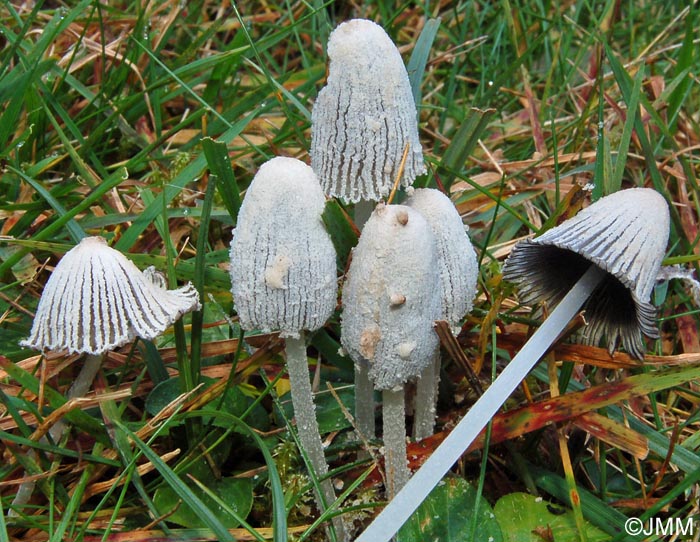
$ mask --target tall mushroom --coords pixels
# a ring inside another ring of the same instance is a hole
[[[262,165],[250,185],[240,209],[230,251],[232,292],[241,327],[246,330],[280,331],[286,342],[286,353],[293,405],[300,441],[317,476],[325,478],[328,470],[316,417],[306,353],[305,331],[314,331],[324,325],[336,306],[337,288],[335,249],[322,221],[325,199],[316,176],[311,168],[296,158],[276,157]],[[335,501],[335,494],[331,480],[326,478],[320,482],[321,494],[315,495],[322,511]],[[344,539],[342,521],[338,517],[333,522],[339,538]]]
[[[67,393],[68,399],[85,396],[101,365],[104,354],[132,341],[136,337],[152,339],[160,335],[183,314],[200,308],[198,293],[190,283],[176,290],[167,290],[163,278],[151,266],[142,272],[120,252],[108,246],[102,237],[87,237],[65,254],[55,268],[44,288],[29,337],[19,344],[36,349],[85,354],[82,368]],[[59,441],[66,427],[64,421],[59,421],[48,432],[54,441]]]
[[[504,275],[519,285],[528,299],[552,300],[556,305],[550,314],[504,370],[404,487],[358,538],[356,542],[388,542],[475,438],[581,307],[585,307],[591,333],[588,340],[597,340],[605,336],[613,349],[619,339],[632,355],[642,357],[641,334],[655,335],[654,309],[650,302],[650,295],[663,258],[669,234],[670,221],[667,203],[661,195],[650,189],[634,188],[620,191],[600,199],[575,216],[537,238],[523,242],[515,247],[505,266]],[[529,280],[534,280],[537,285],[530,287]],[[520,272],[527,278],[521,280]]]
[[[379,204],[366,224],[354,253],[343,290],[343,312],[341,328],[341,342],[359,370],[367,373],[376,388],[383,391],[383,423],[385,460],[389,497],[393,496],[403,486],[409,475],[406,460],[406,439],[404,405],[404,384],[424,371],[438,345],[438,340],[432,324],[440,315],[439,275],[434,263],[437,258],[434,237],[426,220],[415,210],[407,206]]]
[[[401,185],[405,187],[412,185],[416,177],[426,172],[418,134],[416,109],[407,72],[398,49],[381,26],[369,20],[353,19],[340,24],[330,35],[327,47],[329,63],[327,84],[319,93],[312,111],[311,164],[320,180],[326,195],[355,204],[355,221],[361,228],[372,211],[374,204],[388,196],[397,178],[401,174]],[[372,437],[375,432],[374,404],[372,386],[365,373],[355,374],[356,421],[359,432]]]
[[[437,250],[437,259],[436,264],[439,270],[442,307],[440,318],[455,326],[472,308],[478,274],[478,267],[475,253],[466,231],[464,223],[451,200],[438,189],[416,189],[404,203],[422,214],[430,226],[435,238]],[[440,367],[439,350],[436,350],[432,362],[417,380],[413,437],[419,440],[433,435]]]
[[[418,137],[416,108],[412,96],[409,79],[399,51],[381,26],[369,20],[355,19],[341,24],[331,33],[327,48],[330,61],[327,84],[319,93],[312,112],[312,131],[311,152],[312,166],[319,178],[326,194],[353,203],[361,201],[379,201],[388,196],[398,174],[406,145],[410,147],[403,171],[402,185],[406,187],[412,184],[416,176],[425,173],[421,145]]]

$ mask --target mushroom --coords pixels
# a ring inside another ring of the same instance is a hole
[[[409,148],[403,171],[402,185],[406,187],[412,184],[416,176],[425,173],[421,146],[418,135],[416,110],[406,69],[398,50],[381,26],[369,20],[355,19],[340,24],[330,35],[327,48],[330,61],[326,86],[320,91],[312,111],[311,163],[319,178],[326,194],[353,203],[363,200],[378,201],[388,196],[399,173],[405,146]]]
[[[69,398],[81,396],[86,393],[100,366],[103,354],[130,342],[137,336],[149,340],[160,335],[183,314],[200,308],[198,293],[190,283],[176,290],[167,290],[163,279],[152,266],[142,272],[120,252],[108,246],[102,237],[86,237],[60,260],[46,284],[38,306],[29,337],[20,344],[34,349],[86,354],[82,369],[68,392]]]
[[[437,246],[437,266],[439,270],[442,305],[440,318],[448,321],[452,326],[456,326],[466,313],[471,311],[476,289],[478,266],[475,253],[461,218],[451,200],[438,189],[415,189],[405,204],[421,213],[431,227]],[[439,348],[433,353],[433,361],[419,377],[416,387],[415,412],[413,435],[418,441],[433,434],[434,427],[440,366]]]
[[[403,485],[410,475],[407,466],[404,396],[404,383],[420,375],[430,363],[439,341],[432,325],[440,313],[439,275],[434,263],[437,258],[434,236],[426,220],[415,210],[407,206],[379,204],[367,222],[354,253],[343,290],[343,312],[341,326],[341,343],[354,362],[356,372],[367,374],[375,387],[383,392],[383,414],[384,448],[388,493],[391,498]]]
[[[658,331],[655,323],[656,311],[650,302],[650,297],[663,257],[669,233],[669,212],[664,198],[655,190],[644,188],[633,188],[614,193],[601,199],[569,220],[537,237],[520,242],[515,246],[504,267],[503,276],[518,287],[522,304],[545,303],[549,306],[555,306],[592,263],[606,271],[606,275],[584,306],[588,325],[582,338],[586,344],[597,344],[605,336],[611,354],[619,343],[635,358],[644,359],[644,347],[641,334],[658,339]]]
[[[120,252],[108,246],[102,237],[86,237],[64,255],[53,271],[43,290],[29,337],[19,344],[36,349],[85,354],[83,365],[67,394],[68,399],[85,396],[101,365],[104,354],[132,341],[136,336],[150,340],[160,335],[183,314],[200,308],[198,293],[191,284],[175,290],[167,290],[162,276],[151,266],[142,272]],[[59,420],[48,432],[54,441],[60,440],[66,427],[65,422]]]
[[[650,189],[635,188],[620,191],[600,199],[572,218],[535,239],[522,242],[515,247],[505,266],[504,274],[521,286],[527,299],[559,300],[550,314],[498,377],[404,487],[358,538],[356,542],[388,542],[428,495],[458,458],[472,443],[487,423],[578,311],[585,305],[591,333],[587,340],[596,340],[604,335],[614,347],[619,339],[632,355],[643,356],[640,333],[653,334],[655,328],[653,320],[654,309],[649,302],[651,291],[662,261],[668,240],[670,219],[667,203],[661,195]],[[530,289],[527,279],[519,280],[519,269],[538,284]],[[602,295],[614,296],[609,300]]]
[[[340,24],[330,35],[327,47],[329,62],[327,84],[319,93],[312,111],[311,164],[328,196],[355,203],[355,223],[361,228],[374,208],[374,203],[387,197],[400,176],[401,185],[405,187],[412,185],[416,177],[426,172],[418,134],[416,109],[407,72],[398,49],[381,26],[369,20],[353,19]],[[373,388],[364,373],[355,373],[355,418],[358,431],[368,437],[375,435]]]
[[[337,296],[336,255],[332,242],[322,222],[325,199],[315,174],[311,168],[299,160],[285,157],[276,157],[262,165],[250,185],[240,209],[230,251],[232,292],[241,327],[246,330],[280,331],[285,340],[287,364],[293,405],[300,441],[317,476],[322,479],[329,473],[316,417],[306,353],[305,330],[313,331],[323,326],[335,309]],[[320,482],[321,494],[316,494],[319,508],[323,511],[336,500],[331,480],[326,478]],[[338,537],[344,538],[342,522],[337,516],[333,521]]]

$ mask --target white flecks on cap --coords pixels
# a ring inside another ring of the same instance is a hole
[[[405,66],[397,49],[382,27],[371,21],[356,19],[342,23],[331,33],[328,44],[328,53],[330,61],[327,85],[320,91],[312,111],[311,163],[319,178],[326,194],[353,203],[362,200],[378,201],[388,195],[399,172],[399,168],[407,143],[409,148],[401,183],[405,187],[411,186],[416,176],[426,172],[417,127],[417,115]]]
[[[316,176],[311,168],[295,158],[276,157],[262,165],[250,185],[240,209],[230,251],[232,292],[241,327],[246,330],[279,331],[286,336],[297,336],[301,330],[313,331],[321,327],[333,312],[336,304],[337,289],[335,249],[322,221],[325,199]]]
[[[523,303],[531,304],[544,301],[553,306],[561,299],[592,262],[607,272],[608,276],[591,296],[585,306],[585,314],[589,325],[584,332],[584,342],[596,345],[603,337],[607,340],[609,351],[613,351],[619,342],[633,356],[643,359],[645,349],[641,333],[653,338],[659,336],[655,321],[656,310],[650,303],[650,297],[665,251],[669,236],[670,220],[668,206],[664,198],[654,190],[645,188],[633,188],[620,191],[600,199],[570,219],[540,236],[517,244],[505,264],[503,277],[518,286]]]
[[[341,343],[356,364],[368,364],[370,378],[377,389],[392,389],[417,376],[430,362],[439,341],[432,325],[440,316],[441,300],[435,240],[427,221],[415,210],[406,206],[380,204],[368,220],[355,250],[343,291],[343,311],[341,329]]]
[[[436,242],[438,258],[437,263],[440,273],[440,281],[442,292],[442,317],[452,324],[456,324],[471,310],[476,291],[476,286],[478,275],[478,266],[475,252],[470,241],[460,216],[451,200],[439,190],[426,188],[414,190],[412,195],[406,200],[405,204],[421,213],[431,226]]]
[[[152,267],[142,272],[120,252],[109,247],[101,237],[87,237],[64,255],[47,282],[38,306],[30,336],[19,344],[40,350],[65,351],[72,353],[100,354],[123,345],[138,337],[152,339],[161,334],[184,313],[200,308],[198,293],[191,284],[175,290],[166,290],[164,279]]]

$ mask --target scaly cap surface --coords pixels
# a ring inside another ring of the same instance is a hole
[[[276,157],[262,165],[250,185],[240,209],[230,251],[232,292],[241,327],[246,330],[281,331],[283,335],[296,336],[303,330],[313,331],[321,327],[333,312],[336,302],[337,290],[335,250],[322,222],[325,199],[314,171],[301,161],[292,158]]]
[[[406,205],[420,212],[430,225],[436,241],[442,298],[442,317],[455,326],[471,309],[476,290],[478,271],[476,255],[460,216],[451,200],[438,189],[415,189],[413,193],[406,201]]]
[[[320,91],[312,111],[311,163],[319,178],[326,194],[353,203],[362,200],[378,201],[388,195],[397,176],[406,143],[409,149],[401,183],[404,187],[411,186],[416,176],[426,172],[417,127],[417,114],[406,70],[398,50],[382,27],[371,21],[360,19],[354,19],[341,24],[331,33],[328,44],[328,53],[330,61],[327,85]]]
[[[441,298],[438,271],[434,264],[437,258],[434,236],[426,220],[415,210],[407,206],[379,204],[367,222],[354,252],[343,291],[343,312],[341,330],[342,345],[356,364],[368,364],[370,378],[377,389],[392,389],[417,376],[430,362],[439,342],[432,323],[441,316]]]

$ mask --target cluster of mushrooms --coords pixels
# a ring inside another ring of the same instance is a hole
[[[376,437],[374,393],[381,390],[386,489],[388,497],[397,507],[407,493],[424,497],[461,452],[436,449],[434,461],[445,455],[440,476],[418,470],[422,491],[403,489],[410,477],[406,458],[405,389],[408,382],[416,383],[413,435],[417,440],[433,434],[440,360],[438,338],[433,326],[436,320],[446,320],[456,328],[472,307],[478,272],[476,257],[462,221],[450,199],[436,189],[412,189],[415,177],[425,172],[417,125],[417,116],[408,76],[397,48],[379,24],[359,19],[342,23],[331,33],[327,47],[329,62],[327,83],[318,96],[312,112],[311,167],[291,158],[274,158],[262,166],[249,188],[240,213],[231,248],[231,276],[234,301],[243,329],[279,330],[286,339],[287,363],[299,436],[310,463],[321,482],[316,496],[322,511],[333,505],[335,497],[315,417],[303,332],[319,329],[334,311],[337,291],[334,248],[321,220],[326,195],[354,205],[355,224],[363,229],[342,285],[341,344],[355,366],[355,424],[363,437]],[[601,199],[575,217],[539,237],[517,244],[505,265],[503,277],[515,283],[526,303],[562,304],[538,338],[522,353],[529,360],[512,364],[526,373],[540,356],[532,353],[550,346],[565,324],[583,307],[589,320],[582,340],[592,344],[607,339],[611,352],[620,342],[631,355],[643,357],[642,334],[657,337],[650,295],[667,244],[669,222],[665,199],[651,189],[629,189]],[[389,540],[396,530],[373,530],[373,525],[388,525],[385,512],[361,536],[362,540]],[[473,439],[501,404],[475,407],[473,417],[484,411],[488,413],[472,423]],[[397,186],[406,189],[403,204],[391,204]],[[340,540],[347,535],[337,516],[334,525]],[[517,384],[524,376],[517,374],[509,378]]]
[[[404,387],[409,380],[417,381],[415,437],[420,439],[433,433],[439,363],[438,339],[432,327],[439,318],[456,323],[469,311],[476,290],[477,270],[476,257],[461,220],[449,198],[433,188],[413,190],[403,205],[384,203],[396,183],[410,188],[416,176],[425,172],[417,125],[417,115],[406,70],[396,46],[380,26],[368,20],[352,20],[338,26],[329,37],[328,50],[330,61],[327,84],[318,95],[312,115],[311,167],[294,158],[276,157],[263,164],[248,189],[239,214],[231,246],[232,294],[243,330],[279,331],[286,341],[287,365],[299,438],[320,483],[316,496],[322,511],[336,502],[315,414],[303,332],[319,329],[335,310],[337,295],[336,253],[322,220],[326,196],[355,204],[356,223],[363,228],[343,285],[341,343],[355,364],[356,426],[364,438],[375,438],[374,390],[383,392],[383,434],[388,496],[393,496],[408,479]],[[333,522],[339,540],[346,537],[342,520]]]
[[[360,19],[342,23],[332,32],[328,44],[329,68],[327,84],[318,95],[312,114],[311,167],[294,158],[275,157],[261,166],[246,192],[232,240],[230,274],[236,311],[243,330],[279,331],[285,339],[287,364],[299,440],[319,482],[315,496],[322,511],[338,507],[317,423],[309,372],[305,334],[323,327],[336,308],[338,291],[336,252],[321,218],[327,196],[354,204],[356,224],[363,229],[342,287],[341,345],[355,364],[356,428],[364,437],[375,438],[375,390],[382,393],[383,432],[387,496],[398,502],[410,477],[406,458],[405,385],[415,381],[414,438],[421,439],[433,433],[440,360],[435,320],[445,320],[457,327],[472,307],[478,275],[477,259],[461,219],[450,199],[438,190],[411,188],[416,176],[425,173],[417,125],[417,115],[406,70],[396,46],[378,24]],[[611,351],[619,344],[638,359],[645,353],[641,334],[656,338],[655,311],[649,300],[668,240],[669,216],[666,200],[653,190],[637,187],[605,197],[541,236],[517,243],[504,267],[504,277],[517,285],[524,303],[564,304],[574,289],[579,297],[548,318],[558,320],[538,346],[546,349],[573,315],[583,307],[588,323],[582,338],[593,345],[605,338]],[[184,313],[199,308],[197,293],[190,285],[170,292],[153,270],[142,271],[99,238],[87,238],[65,255],[48,281],[26,347],[88,354],[85,368],[69,393],[70,398],[86,393],[104,353],[138,337],[155,338]],[[374,531],[371,525],[360,540],[388,540],[394,533]],[[339,540],[347,540],[346,529],[337,513],[332,523]],[[402,204],[390,204],[397,184],[404,188],[407,196]],[[459,454],[458,446],[445,459],[444,473]],[[441,445],[429,462],[441,456]],[[491,416],[500,405],[490,405]]]

